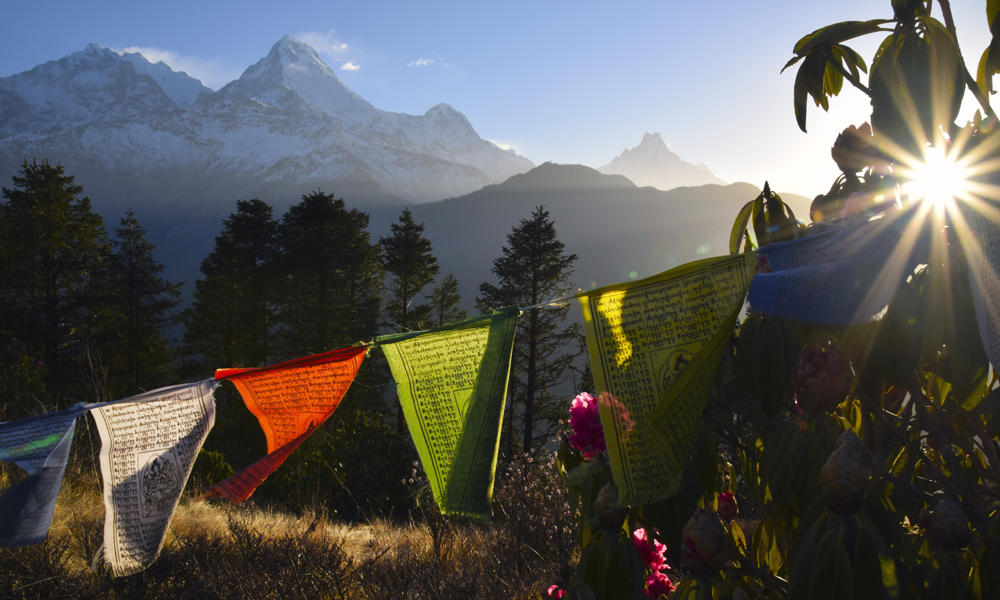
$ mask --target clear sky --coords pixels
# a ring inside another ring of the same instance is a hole
[[[137,49],[218,89],[268,53],[271,46],[286,34],[312,43],[345,83],[379,109],[418,114],[443,101],[465,114],[482,137],[509,145],[538,164],[547,161],[602,166],[624,150],[637,145],[645,132],[660,132],[670,148],[691,164],[705,162],[722,179],[762,184],[766,178],[775,189],[811,196],[826,190],[837,173],[828,151],[837,133],[849,124],[859,124],[871,114],[867,98],[847,85],[827,114],[810,103],[808,135],[797,130],[792,107],[794,68],[779,74],[798,38],[832,22],[891,17],[890,2],[773,0],[751,2],[730,0],[605,2],[547,0],[490,2],[349,2],[301,0],[290,4],[252,0],[144,2],[55,0],[44,3],[7,2],[0,28],[0,76],[11,75],[84,48],[90,42],[117,49]],[[973,71],[990,40],[984,2],[952,1],[965,60]],[[853,44],[869,64],[882,35]],[[961,118],[969,118],[976,108],[968,95]]]

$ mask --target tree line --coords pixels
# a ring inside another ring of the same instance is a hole
[[[216,367],[259,367],[368,340],[385,333],[432,328],[466,317],[455,274],[442,273],[431,244],[409,210],[403,210],[387,236],[376,240],[368,233],[369,215],[320,190],[305,195],[278,219],[270,205],[258,199],[238,200],[203,263],[188,307],[179,311],[182,282],[167,281],[136,213],[128,210],[111,235],[79,185],[58,165],[25,161],[0,203],[0,401],[4,421],[59,408],[77,400],[98,401],[117,399],[169,384],[211,376]],[[569,399],[555,388],[579,377],[577,361],[583,347],[580,326],[564,324],[570,306],[542,307],[536,305],[569,292],[576,255],[566,253],[548,213],[540,207],[514,227],[491,270],[494,281],[481,283],[475,305],[483,314],[503,306],[533,307],[523,313],[516,341],[501,452],[510,457],[540,446],[555,432]],[[346,412],[363,411],[381,427],[404,433],[405,425],[391,389],[392,379],[379,353],[372,353],[345,402]],[[184,328],[182,340],[169,340],[165,330],[180,323]],[[220,411],[220,424],[246,417]],[[244,460],[230,460],[237,469]]]

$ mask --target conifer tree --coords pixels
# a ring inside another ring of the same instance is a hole
[[[539,435],[547,437],[566,409],[565,403],[553,395],[552,388],[564,383],[571,374],[574,361],[580,352],[577,342],[582,334],[578,323],[561,328],[569,309],[567,305],[529,308],[520,317],[512,359],[511,376],[508,394],[510,399],[508,445],[508,456],[513,455],[515,411],[521,407],[522,452],[531,452],[533,442]],[[502,248],[502,256],[494,260],[491,272],[498,278],[498,286],[487,282],[480,284],[480,296],[476,299],[477,307],[485,313],[504,306],[530,307],[565,295],[573,288],[569,279],[577,255],[564,253],[564,244],[558,240],[554,224],[543,207],[537,207],[529,219],[522,219],[507,237],[508,246]]]
[[[146,230],[141,227],[134,213],[130,209],[121,220],[121,226],[115,229],[117,240],[113,241],[114,250],[110,257],[110,282],[107,306],[111,308],[111,320],[104,335],[107,341],[102,347],[103,359],[109,370],[110,380],[114,386],[112,396],[132,395],[168,383],[172,368],[173,353],[164,334],[164,329],[178,322],[179,317],[173,310],[179,302],[181,284],[171,283],[160,276],[164,268],[153,256],[155,246],[146,240]]]
[[[433,289],[430,303],[431,313],[430,317],[433,326],[441,326],[467,317],[467,310],[461,310],[457,308],[461,300],[457,277],[452,273],[448,273]]]
[[[431,254],[432,248],[431,242],[423,237],[424,225],[414,223],[410,210],[405,208],[399,218],[399,223],[391,223],[391,236],[379,239],[383,252],[383,265],[388,276],[387,287],[386,321],[400,330],[415,330],[423,328],[431,313],[431,306],[426,304],[415,304],[416,298],[427,285],[431,283],[440,271],[437,259]]]
[[[274,362],[276,326],[276,309],[275,262],[277,254],[277,222],[273,217],[273,208],[258,198],[245,201],[237,200],[237,210],[226,219],[212,251],[200,266],[203,277],[196,282],[192,306],[182,314],[186,329],[184,336],[184,353],[200,357],[198,369],[203,372],[218,366],[247,367],[260,367]]]
[[[45,367],[50,390],[58,393],[73,381],[76,368],[80,366],[86,337],[92,333],[90,318],[91,280],[104,266],[110,247],[102,218],[92,211],[89,198],[80,196],[83,190],[59,165],[53,167],[46,161],[29,163],[24,161],[18,175],[13,177],[14,188],[1,190],[5,202],[0,202],[0,322],[0,344],[15,339],[22,340]]]
[[[316,191],[302,196],[302,201],[288,209],[279,227],[281,311],[280,316],[284,331],[285,351],[289,357],[313,354],[374,337],[378,331],[383,270],[379,246],[371,243],[368,229],[369,215],[356,209],[347,210],[344,201],[321,191]]]

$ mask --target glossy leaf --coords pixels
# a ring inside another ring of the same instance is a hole
[[[821,28],[802,38],[794,45],[793,52],[799,56],[803,56],[822,46],[840,43],[861,36],[880,31],[880,26],[893,21],[886,19],[879,19],[866,21],[848,21],[834,24]]]

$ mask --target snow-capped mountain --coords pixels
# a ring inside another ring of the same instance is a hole
[[[68,173],[82,175],[83,182],[96,181],[101,189],[162,204],[173,204],[181,197],[190,204],[204,203],[221,193],[227,212],[234,197],[258,196],[273,201],[297,201],[295,194],[319,187],[343,195],[341,183],[354,190],[359,183],[370,193],[419,203],[462,195],[533,168],[532,162],[480,138],[464,115],[443,103],[418,116],[387,112],[373,106],[343,84],[310,45],[286,36],[239,78],[215,92],[161,62],[153,64],[137,53],[120,53],[92,44],[82,51],[0,80],[0,171],[7,172],[26,159],[46,159],[63,164]]]
[[[649,186],[664,190],[680,187],[727,183],[710,172],[707,166],[703,163],[696,166],[681,160],[679,156],[669,150],[659,133],[646,133],[638,146],[630,150],[626,149],[610,163],[599,168],[600,173],[624,175],[638,186]]]

